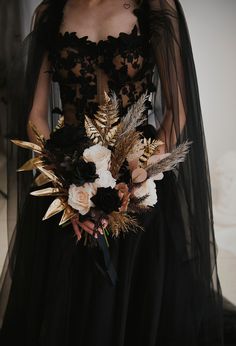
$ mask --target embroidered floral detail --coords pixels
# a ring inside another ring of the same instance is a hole
[[[56,41],[54,46],[49,53],[49,58],[52,64],[52,80],[59,83],[64,114],[67,122],[67,113],[73,114],[72,118],[77,121],[81,121],[85,112],[90,117],[97,111],[99,103],[99,95],[103,94],[101,87],[115,91],[120,101],[120,115],[125,114],[128,107],[134,103],[139,98],[141,94],[147,90],[150,92],[155,91],[155,87],[152,81],[152,74],[154,65],[151,52],[150,42],[142,31],[139,35],[136,23],[130,33],[120,32],[117,38],[108,34],[107,39],[94,42],[88,39],[88,36],[78,37],[75,32],[58,33]],[[147,109],[151,109],[151,103],[147,100]]]

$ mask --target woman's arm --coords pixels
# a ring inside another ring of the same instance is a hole
[[[178,12],[176,7],[177,1],[173,0],[149,0],[150,10],[150,30],[152,34],[151,39],[152,44],[161,84],[161,90],[164,103],[163,117],[156,111],[156,122],[158,126],[158,130],[157,137],[161,139],[165,144],[159,148],[162,153],[170,150],[175,147],[178,141],[181,137],[186,123],[187,113],[186,90],[184,70],[185,57],[183,50],[182,40],[180,32]],[[160,106],[158,103],[156,106]]]
[[[50,65],[47,53],[45,53],[41,67],[35,93],[33,105],[31,111],[29,115],[29,119],[37,128],[40,134],[42,134],[48,140],[50,133],[48,119],[48,111],[50,91],[51,76],[48,72],[50,69]],[[35,143],[36,139],[35,135],[30,126],[28,124],[27,129],[28,136],[30,141]]]

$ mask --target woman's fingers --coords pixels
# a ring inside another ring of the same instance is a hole
[[[90,234],[93,235],[94,231],[94,230],[89,227],[88,226],[85,222],[79,222],[78,220],[78,223],[83,229],[84,230]]]
[[[72,219],[71,221],[73,226],[74,231],[77,236],[78,242],[81,238],[81,232],[78,226],[76,219]]]
[[[92,230],[90,231],[94,231],[95,225],[94,223],[88,220],[86,220],[82,223],[85,225],[89,228]]]
[[[78,237],[78,240],[82,239],[81,238],[81,232],[79,228],[79,226],[85,231],[92,235],[94,235],[96,239],[98,236],[95,232],[94,234],[95,225],[92,221],[88,220],[81,222],[80,222],[78,217],[76,217],[71,219],[74,230]],[[102,219],[101,221],[102,227],[100,227],[97,228],[97,230],[101,233],[99,234],[103,234],[103,229],[101,228],[104,227],[107,227],[108,223],[108,220],[106,219]]]

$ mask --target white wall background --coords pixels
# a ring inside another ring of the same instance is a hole
[[[236,30],[236,0],[180,0],[183,7],[189,28],[195,60],[198,79],[209,158],[212,180],[216,238],[219,249],[218,262],[220,278],[223,294],[236,304],[236,275],[234,269],[236,265],[236,145],[235,137],[236,123]],[[25,20],[22,30],[26,34],[29,29],[29,19],[39,0],[22,0],[22,10]]]
[[[219,275],[224,295],[236,304],[236,202],[236,138],[235,134],[236,126],[236,53],[236,0],[180,0],[186,15],[190,33],[198,78],[201,101],[211,173],[213,193],[215,229],[216,240],[219,247],[218,261]]]
[[[235,132],[236,120],[236,91],[235,87],[236,77],[236,70],[235,66],[236,60],[236,0],[180,0],[181,4],[184,9],[190,32],[195,60],[198,77],[205,128],[211,167],[213,166],[218,157],[230,150],[236,150]]]
[[[22,28],[23,36],[26,36],[30,29],[30,26],[32,14],[37,5],[42,1],[36,0],[22,0],[22,15],[25,20],[22,24]]]

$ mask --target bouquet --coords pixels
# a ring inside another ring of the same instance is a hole
[[[176,148],[170,153],[159,154],[159,147],[165,143],[158,139],[148,139],[136,128],[145,121],[143,114],[148,94],[144,93],[128,110],[126,115],[121,118],[119,114],[118,100],[116,95],[113,91],[110,96],[105,92],[105,101],[99,107],[93,118],[84,115],[84,126],[65,125],[63,115],[59,120],[55,129],[51,132],[50,139],[46,140],[38,131],[34,124],[29,123],[37,138],[37,144],[18,140],[11,140],[18,146],[32,150],[37,155],[24,164],[18,171],[36,170],[40,172],[35,179],[35,184],[41,188],[30,193],[35,196],[53,196],[54,199],[43,218],[45,220],[62,211],[62,214],[59,225],[68,225],[73,217],[77,217],[81,220],[90,218],[95,224],[94,235],[98,233],[98,227],[103,228],[103,237],[109,247],[108,235],[116,237],[130,230],[136,231],[142,228],[137,220],[136,215],[147,212],[158,202],[155,180],[161,180],[164,176],[164,172],[174,169],[179,162],[183,162],[192,142],[187,141]],[[94,236],[83,232],[86,245],[89,240],[94,242]],[[101,222],[104,218],[108,220],[108,225],[105,229]],[[42,186],[49,183],[49,187]]]

